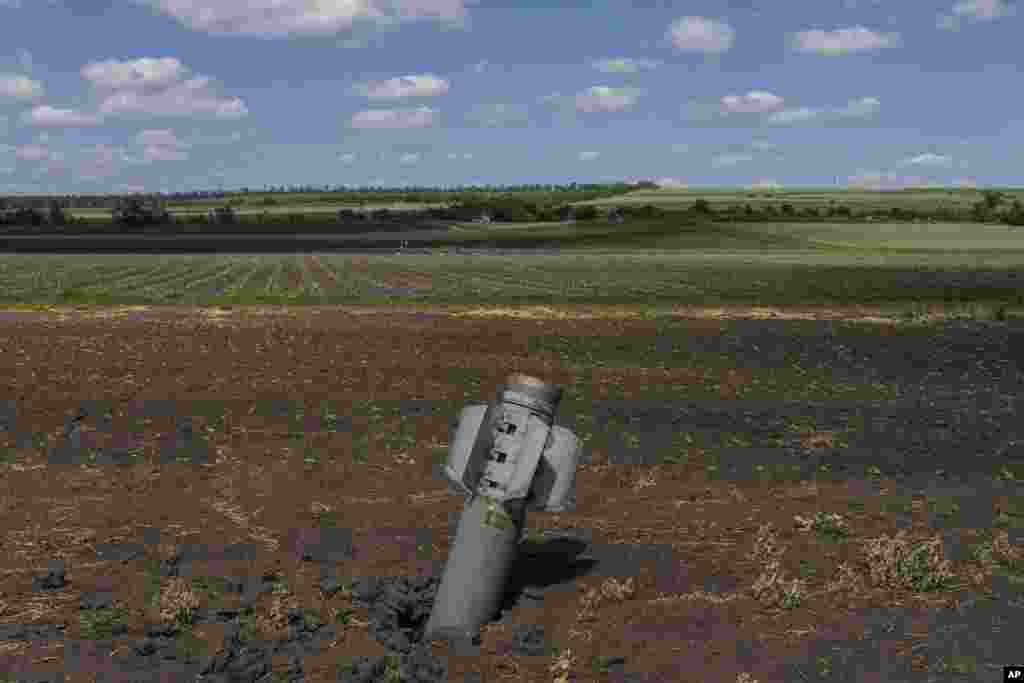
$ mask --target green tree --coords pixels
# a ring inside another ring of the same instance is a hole
[[[702,214],[711,214],[712,210],[710,204],[707,200],[703,198],[699,198],[694,202],[693,209],[694,212]]]
[[[1004,199],[1003,193],[997,191],[985,190],[982,194],[984,203],[989,212],[993,211],[1001,204]]]
[[[68,222],[63,209],[57,200],[53,200],[50,202],[48,219],[50,224],[59,226],[64,225]]]

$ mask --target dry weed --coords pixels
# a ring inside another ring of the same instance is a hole
[[[594,618],[596,609],[601,606],[613,602],[622,602],[635,596],[636,591],[633,577],[631,577],[624,582],[619,582],[612,578],[605,580],[598,589],[592,588],[587,590],[585,594],[580,600],[581,608],[577,616],[577,621],[588,621]]]
[[[872,583],[886,587],[899,587],[919,591],[926,591],[941,588],[954,578],[948,561],[941,558],[942,538],[935,538],[912,547],[906,538],[906,531],[902,530],[894,537],[883,536],[865,542],[865,555]]]
[[[164,622],[175,621],[181,623],[191,623],[194,611],[200,604],[198,595],[191,589],[188,581],[181,577],[170,577],[167,586],[161,590],[159,602],[159,619]]]
[[[757,532],[753,549],[748,555],[748,559],[761,564],[769,562],[779,557],[784,552],[784,548],[779,545],[777,535],[774,529],[774,525],[770,522],[760,526]]]

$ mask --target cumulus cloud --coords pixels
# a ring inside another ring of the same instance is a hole
[[[647,59],[617,58],[604,58],[593,61],[592,66],[597,70],[606,73],[636,73],[644,69],[652,69],[658,66],[659,62]]]
[[[671,25],[668,31],[668,37],[672,45],[678,50],[714,53],[721,53],[731,48],[735,40],[735,32],[728,24],[697,16],[686,16],[675,20]]]
[[[209,79],[201,77],[191,79],[156,93],[146,93],[138,91],[123,91],[106,97],[101,104],[100,110],[105,114],[120,115],[118,114],[176,117],[207,116],[219,119],[238,119],[248,115],[247,107],[241,99],[220,97],[208,90]]]
[[[848,28],[842,28],[831,31],[811,30],[796,33],[792,39],[793,48],[800,52],[812,52],[832,56],[855,52],[875,50],[886,48],[895,47],[900,44],[900,36],[895,33],[884,34],[873,31],[863,26],[856,26]]]
[[[24,124],[40,127],[83,127],[99,125],[102,121],[100,117],[80,113],[70,109],[59,109],[46,105],[35,107],[21,116]]]
[[[766,91],[751,91],[744,95],[728,95],[720,99],[725,111],[732,112],[756,113],[776,110],[782,106],[784,99]]]
[[[934,166],[948,166],[952,165],[952,158],[948,156],[931,153],[924,153],[905,160],[903,163],[909,165]]]
[[[0,98],[4,97],[19,100],[26,100],[37,99],[43,95],[43,88],[40,82],[31,79],[25,76],[10,74],[0,74]]]
[[[389,99],[413,97],[430,97],[446,94],[449,90],[451,83],[432,74],[422,74],[397,77],[381,81],[358,84],[352,87],[353,93],[373,99]]]
[[[911,187],[920,187],[926,184],[926,180],[919,176],[908,176],[899,174],[876,171],[866,171],[847,178],[848,186],[866,189],[895,189]]]
[[[177,58],[166,57],[162,58],[142,58],[126,61],[108,60],[89,63],[83,66],[80,73],[87,80],[97,87],[113,89],[132,89],[163,88],[181,81],[189,71]]]
[[[103,93],[100,110],[104,115],[137,115],[155,117],[210,117],[218,119],[238,119],[248,115],[248,111],[242,99],[219,96],[213,90],[209,76],[197,75],[186,79],[190,70],[175,58],[141,58],[122,62],[111,60],[86,64],[81,70],[82,76]]]
[[[136,135],[136,143],[143,148],[143,160],[147,162],[156,161],[177,161],[189,159],[187,150],[191,145],[177,138],[175,132],[170,129],[148,129],[140,132]]]
[[[422,106],[417,108],[395,109],[379,109],[360,111],[353,115],[350,122],[351,127],[362,129],[388,129],[419,128],[428,127],[434,124],[438,117],[438,110]]]
[[[224,0],[214,3],[202,0],[134,0],[149,6],[173,18],[190,30],[212,34],[238,34],[268,37],[282,37],[302,35],[330,35],[351,29],[359,21],[389,26],[402,22],[429,18],[456,25],[464,23],[466,19],[464,0],[346,0],[339,2],[326,2],[322,0]]]
[[[812,122],[843,124],[858,120],[867,120],[872,118],[880,112],[881,103],[877,97],[862,97],[852,100],[842,107],[816,109],[804,107],[776,112],[770,115],[768,119],[769,124],[785,125]]]
[[[712,161],[713,166],[718,167],[732,166],[734,165],[753,160],[753,156],[746,154],[723,154],[715,157]]]
[[[818,108],[805,106],[780,108],[784,103],[782,98],[766,92],[755,91],[744,95],[729,95],[717,101],[692,100],[684,107],[684,120],[693,126],[728,127],[756,127],[764,125],[781,125],[814,124],[848,126],[869,122],[880,112],[881,102],[877,97],[862,97],[851,100],[842,106]]]
[[[636,103],[639,92],[633,89],[619,88],[613,88],[606,86],[594,86],[576,95],[574,99],[574,104],[577,111],[592,113],[597,112],[613,112],[622,111],[630,108]]]
[[[807,121],[811,120],[820,115],[821,110],[817,110],[805,107],[795,109],[785,110],[773,113],[769,116],[768,121],[775,124],[787,124]]]
[[[15,147],[15,155],[17,159],[25,161],[35,162],[47,160],[51,157],[50,151],[46,146],[35,144],[30,144]]]
[[[522,127],[529,124],[529,115],[525,107],[513,104],[495,103],[475,105],[465,116],[466,121],[470,126],[489,127]]]
[[[584,151],[579,154],[579,160],[584,161],[591,161],[596,159],[600,156],[599,152],[593,151]]]
[[[967,19],[973,22],[990,21],[1015,14],[1015,8],[1007,3],[1006,0],[962,0],[954,5],[950,14],[941,15],[938,20],[938,26],[945,29],[954,30],[958,28],[962,19]]]

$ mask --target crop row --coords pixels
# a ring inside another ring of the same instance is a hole
[[[125,255],[111,256],[0,255],[0,299],[8,302],[51,303],[70,298],[83,301],[138,303],[181,303],[256,302],[329,303],[354,302],[382,295],[440,302],[566,301],[620,303],[655,301],[689,304],[737,302],[754,303],[854,303],[928,301],[1022,304],[1019,264],[978,261],[968,268],[926,267],[927,259],[880,258],[841,254],[757,253],[727,254],[575,254],[523,256],[290,254],[284,255]]]

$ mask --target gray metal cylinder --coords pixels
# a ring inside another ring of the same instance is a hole
[[[548,419],[553,418],[562,397],[562,389],[555,385],[550,384],[534,377],[522,374],[512,374],[507,377],[505,384],[498,393],[497,401],[501,403],[506,401],[517,402],[523,400],[529,407],[545,414]]]
[[[481,628],[494,617],[499,607],[510,572],[518,551],[518,544],[525,520],[525,507],[522,501],[513,501],[507,504],[499,503],[477,494],[467,502],[461,515],[455,539],[451,546],[433,608],[424,633],[424,640],[440,637],[472,638],[479,634]]]

